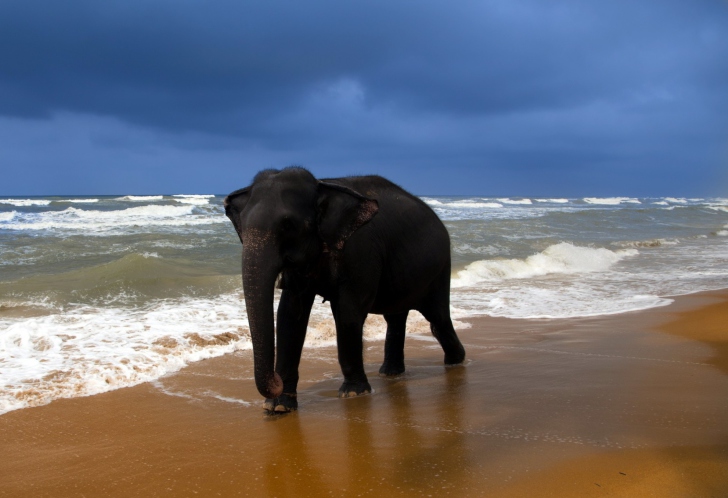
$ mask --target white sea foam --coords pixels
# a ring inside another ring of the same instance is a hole
[[[587,204],[602,205],[618,205],[624,203],[642,204],[640,203],[642,202],[637,199],[626,197],[599,198],[588,197],[583,199]]]
[[[569,243],[563,242],[549,247],[541,253],[535,254],[523,260],[516,259],[490,260],[483,260],[472,263],[463,270],[458,272],[451,285],[454,288],[475,286],[483,282],[492,282],[510,279],[521,279],[557,273],[567,274],[605,271],[615,263],[626,257],[638,255],[638,251],[634,249],[627,249],[614,252],[604,248],[579,247]]]
[[[46,315],[20,319],[0,319],[0,414],[16,409],[47,404],[55,399],[92,395],[157,379],[190,363],[241,349],[251,349],[251,344],[244,302],[239,294],[234,293],[211,299],[160,300],[140,309],[81,306],[63,311],[55,310]],[[316,303],[313,308],[306,342],[306,348],[331,346],[336,344],[335,325],[328,304]],[[364,330],[364,340],[382,340],[386,334],[386,323],[381,316],[372,315],[367,320]],[[418,312],[412,312],[408,319],[407,330],[409,334],[430,334],[429,324]],[[455,321],[456,328],[467,328],[467,324]]]
[[[78,203],[82,204],[87,203],[95,203],[99,202],[99,199],[95,198],[91,198],[87,199],[60,199],[53,202],[64,203]]]
[[[551,199],[536,199],[535,198],[536,202],[547,203],[558,203],[562,204],[570,202],[569,199],[561,198],[555,198]]]
[[[424,202],[432,206],[440,206],[444,204],[444,203],[438,200],[424,197],[422,198],[421,198]]]
[[[464,201],[458,201],[446,204],[447,207],[460,208],[501,208],[504,206],[502,204],[495,202],[481,202],[462,200]]]
[[[19,207],[32,206],[45,206],[50,204],[51,202],[50,200],[34,199],[0,199],[0,204],[7,204]]]
[[[525,205],[531,205],[532,203],[531,199],[525,198],[521,199],[499,198],[498,201],[504,204]]]
[[[683,198],[665,197],[664,200],[671,203],[683,204],[687,204],[688,200]]]
[[[682,239],[657,239],[619,244],[630,248],[613,251],[605,249],[579,247],[564,243],[552,246],[542,252],[521,260],[490,260],[473,263],[455,275],[452,281],[451,303],[457,311],[454,316],[483,315],[517,318],[560,318],[605,315],[645,309],[669,304],[671,300],[665,297],[726,288],[728,272],[724,262],[728,256],[728,245],[709,242],[710,238],[693,237]],[[639,253],[634,247],[650,247]]]
[[[25,213],[21,216],[16,216],[11,224],[7,228],[18,230],[81,230],[87,233],[114,230],[126,227],[133,227],[137,229],[148,229],[153,227],[170,226],[196,225],[225,222],[220,216],[209,214],[193,214],[194,206],[147,205],[118,210],[87,210],[70,207],[62,211],[49,211],[38,213]]]
[[[652,203],[652,204],[656,205],[667,206],[670,204],[666,201],[656,201]]]
[[[176,194],[172,196],[175,201],[185,204],[200,205],[204,205],[209,204],[210,199],[214,198],[216,195],[208,194]]]
[[[313,306],[305,343],[305,347],[323,347],[336,345],[336,329],[329,305],[318,302]],[[369,315],[365,321],[363,335],[365,340],[385,340],[387,325],[382,315]],[[407,334],[431,336],[430,323],[417,311],[410,311],[407,321],[406,330]],[[457,320],[453,320],[453,324],[456,329],[468,328],[470,324]]]
[[[140,196],[130,195],[120,197],[114,200],[121,201],[141,202],[154,201],[158,201],[163,200],[163,195]]]
[[[198,205],[205,205],[209,204],[209,199],[205,198],[189,197],[178,197],[174,199],[175,201],[183,204]]]
[[[490,208],[501,208],[504,206],[500,203],[494,202],[483,202],[479,200],[465,199],[467,200],[458,200],[450,202],[443,202],[433,199],[423,198],[424,201],[430,205],[445,209],[467,209]]]
[[[16,211],[9,211],[11,212],[6,212],[0,213],[0,222],[6,222],[10,221],[14,218],[17,213]]]
[[[504,285],[486,292],[455,292],[452,298],[454,318],[482,315],[522,319],[569,318],[609,315],[646,309],[668,305],[673,301],[653,294],[642,294],[624,289],[618,290],[613,288],[605,289],[594,286],[595,282],[585,285],[574,281],[567,283],[562,282],[551,286],[542,285],[522,286]]]
[[[159,301],[141,309],[79,307],[39,317],[0,320],[0,413],[20,408],[45,404],[57,398],[90,395],[155,379],[166,373],[177,370],[190,362],[223,354],[237,349],[250,348],[246,317],[236,294],[213,299],[187,299],[175,301]]]

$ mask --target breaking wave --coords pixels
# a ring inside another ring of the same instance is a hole
[[[51,202],[50,200],[30,199],[0,199],[0,204],[7,204],[19,207],[34,206],[48,206]]]
[[[618,205],[624,203],[641,204],[640,200],[633,198],[625,197],[597,198],[589,197],[582,200],[588,204],[601,205]]]
[[[10,221],[14,218],[17,213],[16,211],[12,211],[8,212],[0,213],[0,222],[6,222]]]
[[[500,198],[497,200],[501,203],[505,204],[524,205],[531,205],[532,203],[531,199],[526,198],[520,199]]]
[[[154,201],[158,201],[163,200],[163,195],[138,196],[132,195],[128,195],[126,196],[120,197],[114,200],[120,201],[143,202]]]
[[[535,254],[525,259],[481,260],[470,264],[463,270],[459,271],[450,285],[454,288],[474,286],[484,282],[493,282],[511,279],[519,279],[535,277],[558,273],[562,274],[596,272],[608,270],[612,265],[626,257],[638,255],[638,251],[634,249],[627,249],[614,252],[604,248],[593,248],[576,246],[570,243],[563,242],[549,247],[541,253]]]
[[[213,213],[203,214],[194,214],[195,206],[189,205],[182,206],[166,205],[146,205],[118,210],[87,210],[70,207],[61,211],[46,211],[39,213],[24,213],[4,221],[15,221],[3,228],[18,230],[77,230],[85,232],[104,232],[127,227],[142,228],[158,227],[168,225],[172,226],[195,225],[224,222],[221,216],[212,216]]]
[[[91,203],[95,203],[99,202],[99,198],[89,198],[87,199],[63,199],[55,200],[52,202],[63,203],[77,203],[82,204]]]

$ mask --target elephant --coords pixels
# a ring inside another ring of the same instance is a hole
[[[372,393],[363,362],[363,325],[368,313],[383,315],[387,325],[383,361],[379,373],[384,376],[395,376],[405,372],[404,357],[405,326],[409,310],[418,310],[429,322],[432,333],[444,350],[444,364],[451,365],[463,363],[465,350],[454,329],[450,315],[450,239],[444,224],[425,202],[380,176],[363,176],[317,179],[306,168],[292,166],[280,170],[269,169],[258,172],[250,186],[234,191],[224,199],[224,208],[242,243],[242,281],[253,349],[255,384],[265,400],[264,407],[269,413],[283,413],[298,409],[297,395],[298,371],[312,305],[317,294],[330,303],[336,328],[338,360],[345,380],[338,391],[340,398]],[[276,326],[273,319],[273,306],[276,283],[281,290]]]

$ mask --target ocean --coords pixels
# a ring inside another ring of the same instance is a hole
[[[243,299],[240,271],[241,245],[222,208],[223,196],[211,195],[119,196],[0,198],[0,413],[45,404],[59,398],[90,395],[153,380],[200,360],[251,347]],[[551,319],[615,314],[668,305],[674,296],[728,287],[728,199],[638,198],[504,198],[427,196],[422,198],[436,211],[451,233],[453,262],[451,304],[456,328],[467,328],[464,318],[483,315],[527,319]],[[306,347],[335,345],[335,334],[328,304],[317,303],[313,310]],[[366,323],[365,338],[384,338],[385,321],[373,315]],[[429,336],[428,324],[416,312],[411,314],[407,333]]]

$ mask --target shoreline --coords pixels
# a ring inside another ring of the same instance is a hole
[[[441,350],[435,341],[408,335],[406,349],[407,372],[399,379],[383,379],[376,375],[383,352],[383,341],[365,342],[365,363],[374,394],[344,401],[335,397],[341,378],[333,347],[303,350],[298,412],[280,417],[264,417],[252,378],[251,351],[242,351],[194,363],[156,381],[83,398],[60,399],[43,406],[15,410],[0,416],[0,496],[146,495],[151,496],[223,495],[314,496],[329,494],[412,496],[416,495],[537,496],[643,495],[648,496],[728,496],[728,427],[719,421],[728,420],[728,289],[674,297],[671,305],[615,315],[564,319],[472,318],[471,328],[458,331],[468,354],[465,367],[443,367]]]

